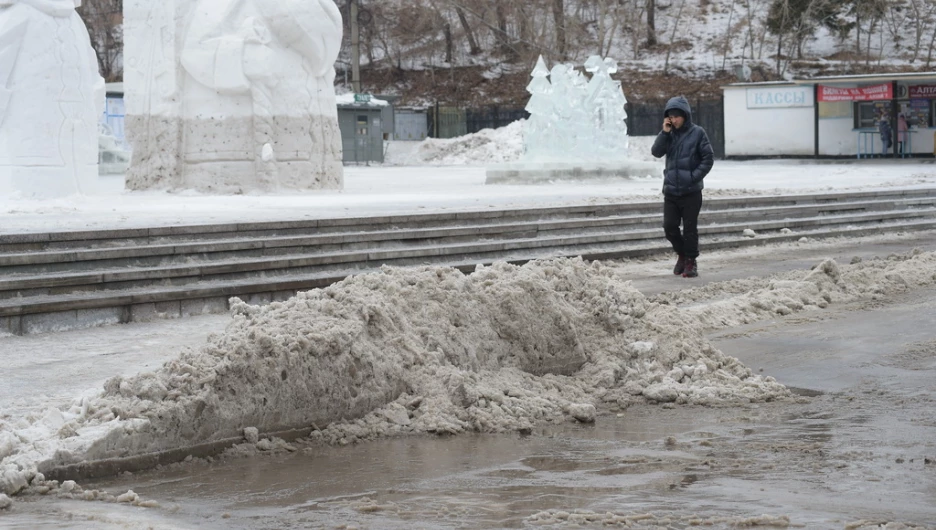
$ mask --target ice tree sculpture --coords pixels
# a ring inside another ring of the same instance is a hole
[[[585,68],[592,76],[588,79],[571,65],[559,63],[548,71],[541,56],[531,75],[533,79],[526,89],[532,96],[526,108],[531,115],[524,128],[525,161],[572,161],[577,160],[595,162],[627,159],[628,147],[625,106],[627,101],[622,91],[620,82],[610,77],[618,70],[615,60],[591,56],[585,64]]]
[[[126,69],[127,129],[133,148],[133,159],[127,177],[128,189],[194,189],[211,192],[230,193],[253,191],[340,189],[343,185],[341,143],[334,90],[334,64],[341,44],[342,26],[340,11],[331,0],[125,0]]]
[[[612,79],[610,75],[617,72],[617,65],[614,59],[591,56],[585,63],[585,69],[593,75],[587,86],[587,95],[585,107],[589,110],[593,134],[593,146],[602,158],[617,158],[622,153],[626,154],[628,150],[628,141],[626,119],[626,98],[621,88],[621,83]]]
[[[0,195],[16,193],[38,197],[50,197],[92,191],[98,179],[98,116],[104,111],[104,81],[99,74],[97,60],[84,24],[74,9],[82,4],[80,0],[0,0]]]
[[[554,106],[551,98],[552,87],[548,79],[549,72],[541,55],[531,74],[532,80],[525,89],[532,95],[525,109],[530,113],[530,117],[523,129],[524,143],[527,148],[526,154],[531,157],[544,157],[550,152],[554,131],[552,127],[553,123],[551,119]]]

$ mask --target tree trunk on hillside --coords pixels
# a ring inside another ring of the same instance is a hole
[[[597,0],[598,10],[597,16],[598,20],[597,38],[598,44],[598,54],[602,57],[609,55],[612,47],[617,30],[621,22],[621,15],[620,17],[621,5],[615,6],[611,2],[617,3],[617,0]]]
[[[936,26],[934,26],[933,32],[932,32],[928,49],[926,60],[925,68],[928,69],[930,68],[933,52],[934,45],[936,45]]]
[[[861,51],[861,17],[860,10],[856,9],[856,21],[855,25],[856,35],[856,57],[860,57]]]
[[[657,45],[657,41],[655,19],[655,12],[656,0],[647,0],[646,6],[647,12],[647,28],[648,34],[646,43],[648,47]]]
[[[450,24],[446,23],[443,28],[443,31],[446,45],[445,50],[445,62],[450,65],[454,62],[453,57],[453,38]]]
[[[552,7],[554,22],[556,30],[556,46],[557,58],[561,61],[566,59],[566,36],[565,17],[564,0],[553,0]]]
[[[778,36],[778,42],[776,62],[776,73],[778,77],[781,75],[781,64],[782,50],[783,36],[782,34]]]
[[[506,7],[502,1],[498,1],[495,9],[495,13],[497,21],[497,27],[495,31],[496,40],[502,52],[508,51],[510,47],[509,37],[507,31],[507,26]]]
[[[529,14],[527,12],[527,8],[523,2],[517,2],[516,9],[518,10],[517,15],[519,30],[519,40],[524,48],[530,47],[532,43]]]
[[[681,0],[676,15],[672,30],[670,36],[665,59],[663,71],[664,75],[669,75],[668,69],[672,48],[674,43],[677,30],[680,26],[682,13],[686,4],[686,0]]]
[[[912,12],[912,16],[914,32],[913,37],[913,55],[908,62],[913,63],[919,58],[920,48],[922,41],[924,25],[923,19],[923,15],[920,8],[920,0],[912,0],[909,2]]]
[[[456,6],[455,11],[464,30],[469,46],[471,55],[478,55],[482,51],[478,44],[473,31],[468,21],[464,11],[460,6]]]
[[[784,37],[790,29],[789,18],[790,20],[790,7],[789,0],[784,0],[781,9],[780,17],[776,24],[776,32],[778,40],[776,59],[776,74],[779,78],[782,72],[781,68],[783,49],[782,49]]]
[[[517,46],[518,50],[522,56],[526,56],[527,51],[533,48],[533,37],[530,28],[530,13],[526,12],[530,9],[522,2],[517,2],[515,9],[517,10],[517,23],[519,35]]]
[[[750,45],[751,54],[750,59],[755,60],[759,58],[755,47],[757,43],[757,36],[755,33],[754,25],[755,17],[755,10],[751,0],[745,0],[745,5],[747,12],[747,40]]]
[[[726,66],[727,58],[730,48],[732,33],[732,22],[735,5],[735,0],[731,1],[728,19],[725,32],[725,42],[723,46],[723,51],[722,70],[724,70]],[[742,52],[742,58],[743,56],[743,50]]]

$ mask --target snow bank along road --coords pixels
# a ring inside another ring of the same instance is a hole
[[[878,236],[871,251],[863,240],[850,238],[829,253],[834,242],[802,241],[706,256],[715,276],[734,268],[735,278],[706,284],[672,278],[669,260],[655,262],[544,260],[518,266],[502,263],[466,275],[447,267],[386,268],[259,308],[235,300],[227,327],[200,347],[169,355],[161,368],[108,379],[101,389],[64,404],[0,418],[0,484],[6,494],[121,502],[160,511],[160,503],[129,492],[117,496],[62,479],[149,465],[233,443],[232,451],[285,454],[323,443],[344,444],[403,434],[487,432],[536,432],[537,426],[571,422],[605,422],[609,413],[633,414],[654,403],[664,410],[726,411],[726,421],[748,425],[740,437],[686,433],[670,443],[678,452],[701,453],[691,475],[704,478],[690,492],[731,491],[744,468],[770,461],[754,473],[772,494],[756,506],[774,512],[783,505],[793,517],[772,516],[764,521],[803,521],[788,507],[805,501],[780,490],[803,488],[822,496],[811,482],[834,476],[840,486],[869,499],[893,487],[898,476],[915,478],[897,485],[902,494],[921,495],[932,488],[933,430],[926,389],[903,387],[894,370],[931,371],[932,332],[914,324],[914,347],[892,359],[876,359],[868,348],[846,360],[847,378],[827,359],[797,353],[795,362],[828,371],[829,379],[812,381],[783,358],[746,357],[768,369],[759,374],[713,346],[706,337],[722,331],[721,341],[742,340],[758,332],[744,326],[765,326],[788,317],[816,325],[857,303],[871,308],[903,294],[931,292],[936,278],[935,234],[929,233]],[[843,434],[861,437],[862,453],[839,436],[799,438],[795,426],[808,430],[842,411],[880,422],[870,406],[888,389],[896,391],[878,444],[871,439],[878,431],[861,428]],[[904,514],[904,519],[931,523],[934,513],[919,502],[900,511],[879,501],[849,508],[857,513]],[[792,383],[816,385],[829,393],[855,386],[854,397],[803,397],[770,376],[784,370]],[[772,265],[783,257],[812,260],[812,266],[742,278],[752,260]],[[751,422],[760,412],[784,416],[793,409],[811,412],[804,420],[781,422],[789,438],[771,438],[769,422]],[[522,516],[532,521],[561,521],[570,515],[561,503]],[[595,512],[581,516],[639,521],[642,514]],[[286,426],[303,430],[297,443],[270,436]],[[887,369],[876,375],[886,387],[863,393],[878,364]],[[679,287],[645,294],[634,285],[663,283]],[[904,431],[914,433],[894,447],[886,445]],[[922,385],[928,378],[917,373],[911,380]],[[362,520],[375,513],[362,504]],[[746,505],[757,488],[745,488]],[[660,475],[646,486],[652,494]],[[908,424],[892,424],[896,413]],[[826,502],[821,512],[835,512]],[[873,318],[862,319],[866,331]],[[672,467],[677,476],[685,465]]]
[[[0,333],[26,334],[229,311],[228,299],[235,295],[251,305],[287,299],[298,291],[330,285],[352,274],[375,270],[384,265],[448,265],[464,271],[499,260],[519,264],[532,259],[580,255],[587,260],[642,256],[668,251],[662,236],[659,202],[650,202],[392,216],[51,233],[0,234]],[[713,199],[706,200],[700,231],[708,250],[804,239],[936,228],[936,188],[910,189]]]

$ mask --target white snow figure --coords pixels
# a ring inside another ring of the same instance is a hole
[[[104,82],[99,74],[97,61],[86,27],[75,10],[81,4],[81,0],[0,0],[0,196],[17,193],[34,197],[52,197],[91,191],[98,179],[98,117],[103,112]]]
[[[125,19],[134,32],[127,32],[127,54],[128,130],[135,151],[127,181],[129,188],[185,188],[224,193],[254,191],[341,189],[343,182],[340,136],[333,83],[335,61],[341,44],[342,20],[336,4],[330,0],[212,0],[152,2],[148,0],[125,0]]]

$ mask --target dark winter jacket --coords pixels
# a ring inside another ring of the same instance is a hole
[[[664,110],[664,118],[668,110],[678,109],[684,112],[686,117],[684,125],[680,129],[673,128],[669,133],[661,131],[655,140],[651,150],[652,155],[657,158],[666,157],[665,163],[663,192],[667,195],[676,196],[683,196],[700,191],[704,188],[703,180],[713,167],[714,161],[714,152],[704,129],[693,123],[690,106],[685,97],[677,96],[668,101]]]
[[[890,147],[892,140],[892,130],[889,123],[886,119],[881,119],[879,122],[878,127],[881,137],[883,143],[885,147]]]

